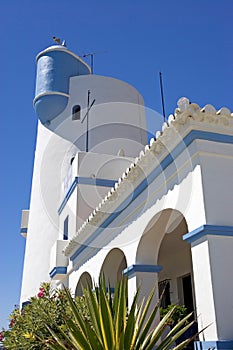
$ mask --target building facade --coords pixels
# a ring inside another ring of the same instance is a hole
[[[233,307],[231,270],[233,265],[233,218],[232,214],[233,194],[233,115],[226,107],[216,111],[213,106],[207,105],[203,108],[185,98],[181,98],[176,109],[148,144],[145,113],[142,97],[132,86],[116,79],[91,74],[90,68],[77,56],[60,44],[46,49],[37,55],[37,76],[34,106],[39,119],[31,195],[30,209],[23,211],[21,232],[26,238],[26,245],[21,297],[21,305],[36,294],[41,282],[50,281],[56,286],[66,284],[77,296],[82,293],[81,285],[98,283],[99,277],[103,272],[113,288],[116,280],[127,274],[129,287],[129,304],[137,288],[141,284],[141,296],[148,296],[154,284],[158,285],[157,292],[166,284],[166,303],[185,304],[188,310],[193,310],[200,330],[208,326],[200,336],[200,342],[195,345],[203,349],[233,349]]]

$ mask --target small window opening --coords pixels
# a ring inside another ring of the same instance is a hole
[[[166,308],[171,304],[170,293],[170,280],[166,279],[166,280],[159,282],[159,296],[160,298],[163,292],[163,298],[162,296],[161,304],[160,304],[162,308]]]
[[[63,240],[68,240],[68,225],[69,217],[68,215],[64,221],[64,225],[63,236]]]
[[[81,106],[79,105],[75,105],[72,110],[72,120],[80,120],[81,112]]]
[[[70,161],[70,164],[71,166],[75,158],[75,156],[73,156]]]

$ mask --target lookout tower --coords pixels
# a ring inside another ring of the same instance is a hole
[[[82,59],[62,45],[55,45],[47,48],[38,54],[36,60],[37,64],[36,91],[33,103],[38,120],[38,128],[30,204],[30,208],[27,212],[27,221],[25,225],[25,210],[22,231],[26,239],[26,246],[21,296],[21,303],[26,302],[31,296],[36,294],[41,282],[56,278],[65,273],[68,262],[62,251],[68,240],[75,235],[78,229],[93,210],[106,195],[124,171],[147,143],[147,137],[145,115],[143,99],[134,87],[122,81],[108,77],[93,75],[89,67]]]

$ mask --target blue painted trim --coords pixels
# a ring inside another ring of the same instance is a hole
[[[83,185],[90,185],[106,187],[114,187],[114,186],[117,181],[118,180],[114,180],[95,178],[79,177],[75,177],[75,178],[69,189],[64,198],[59,208],[58,209],[58,214],[60,215],[70,197],[78,184]]]
[[[76,187],[78,183],[78,179],[76,176],[75,178],[69,189],[64,198],[59,208],[58,209],[58,214],[60,215],[65,206],[73,192]]]
[[[123,270],[123,274],[124,276],[127,275],[128,277],[138,272],[149,273],[157,273],[161,271],[163,267],[159,265],[152,265],[138,264],[134,264]]]
[[[191,232],[188,233],[183,236],[183,240],[185,240],[189,243],[191,243],[199,239],[204,236],[208,235],[227,236],[233,236],[233,226],[226,226],[208,225],[203,225],[196,229]]]
[[[26,306],[32,303],[31,302],[31,301],[28,300],[22,303],[22,309]]]
[[[156,179],[159,175],[163,171],[170,165],[173,163],[174,159],[178,157],[191,143],[197,139],[204,140],[213,141],[223,143],[228,143],[233,144],[233,135],[224,135],[211,132],[202,131],[196,130],[191,130],[184,138],[161,162],[148,176],[147,178],[143,180],[133,192],[131,196],[130,194],[126,199],[103,223],[83,244],[70,258],[72,261],[93,241],[98,235],[105,228],[126,208]]]
[[[22,233],[27,234],[28,230],[28,228],[21,228],[20,231],[21,235]]]
[[[66,274],[67,272],[67,267],[63,267],[57,266],[59,267],[54,267],[49,274],[51,279],[52,278],[56,275],[59,274]]]
[[[78,177],[78,184],[91,185],[98,186],[109,187],[113,187],[117,181],[117,180],[104,179],[98,178],[92,178],[82,177]]]
[[[197,350],[232,350],[233,348],[233,340],[219,340],[215,341],[195,341],[194,344],[194,349]]]

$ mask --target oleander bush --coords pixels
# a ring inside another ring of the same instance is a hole
[[[52,337],[50,331],[45,327],[48,323],[53,331],[59,332],[59,330],[66,331],[66,320],[71,318],[71,312],[66,295],[65,290],[61,289],[57,289],[52,291],[49,283],[43,283],[40,288],[37,296],[31,298],[26,306],[25,306],[21,312],[20,309],[15,309],[10,316],[9,329],[0,331],[0,341],[2,341],[5,349],[30,350],[48,349],[46,343],[51,341]],[[82,298],[77,298],[76,302],[79,308],[83,312],[83,316],[85,319],[85,305]]]

